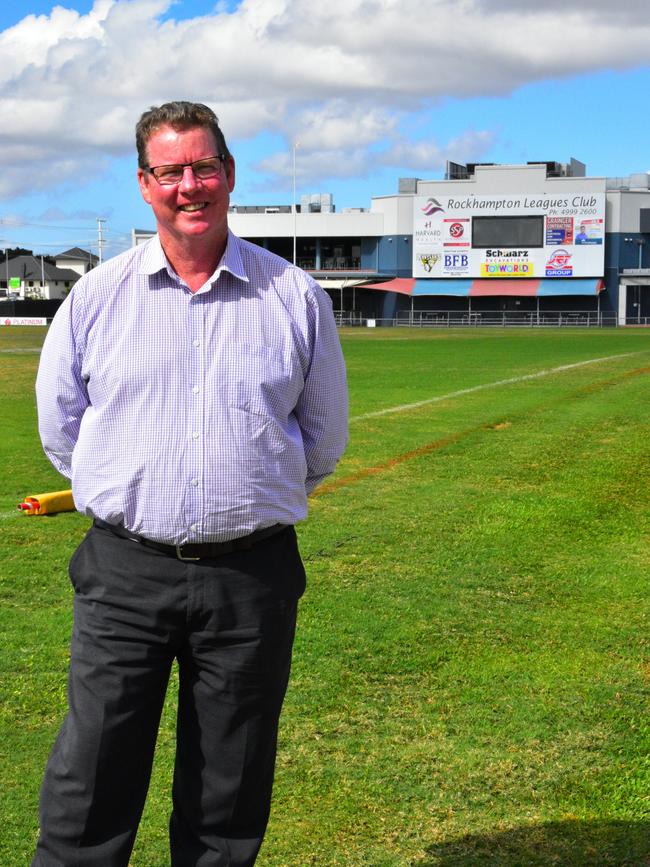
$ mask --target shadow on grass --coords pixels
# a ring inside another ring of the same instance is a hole
[[[597,821],[593,822],[571,820],[524,827],[488,834],[470,835],[428,847],[426,860],[419,862],[417,867],[475,867],[479,865],[491,865],[501,867],[546,867],[551,864],[565,867],[650,867],[650,822]]]

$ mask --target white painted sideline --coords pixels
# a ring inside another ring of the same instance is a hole
[[[406,411],[483,390],[540,378],[553,374],[593,364],[643,354],[643,351],[619,354],[600,358],[596,358],[543,370],[531,374],[523,375],[479,385],[415,402],[392,407],[351,417],[349,421],[353,422]]]

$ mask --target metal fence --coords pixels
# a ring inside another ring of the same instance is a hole
[[[489,311],[485,312],[439,311],[402,311],[393,319],[370,319],[356,313],[335,311],[337,325],[341,326],[386,327],[384,326],[422,328],[477,327],[534,327],[615,327],[619,325],[618,317],[612,313],[577,311],[547,311],[541,312]],[[630,324],[648,325],[650,320],[635,318]]]

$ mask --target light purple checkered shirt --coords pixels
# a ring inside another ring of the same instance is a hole
[[[96,268],[80,279],[57,313],[44,343],[37,381],[39,428],[45,452],[58,470],[71,479],[78,510],[155,540],[174,544],[227,540],[276,523],[292,524],[307,517],[307,494],[334,469],[347,438],[347,395],[344,366],[329,297],[310,277],[284,260],[229,233],[226,251],[213,276],[193,295],[167,262],[157,236]]]

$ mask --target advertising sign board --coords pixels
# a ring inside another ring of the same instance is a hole
[[[417,278],[454,277],[481,278],[540,278],[602,277],[604,272],[605,193],[599,192],[545,193],[494,195],[468,194],[449,196],[414,197],[413,276]]]
[[[45,326],[47,323],[46,317],[0,317],[0,326]]]

